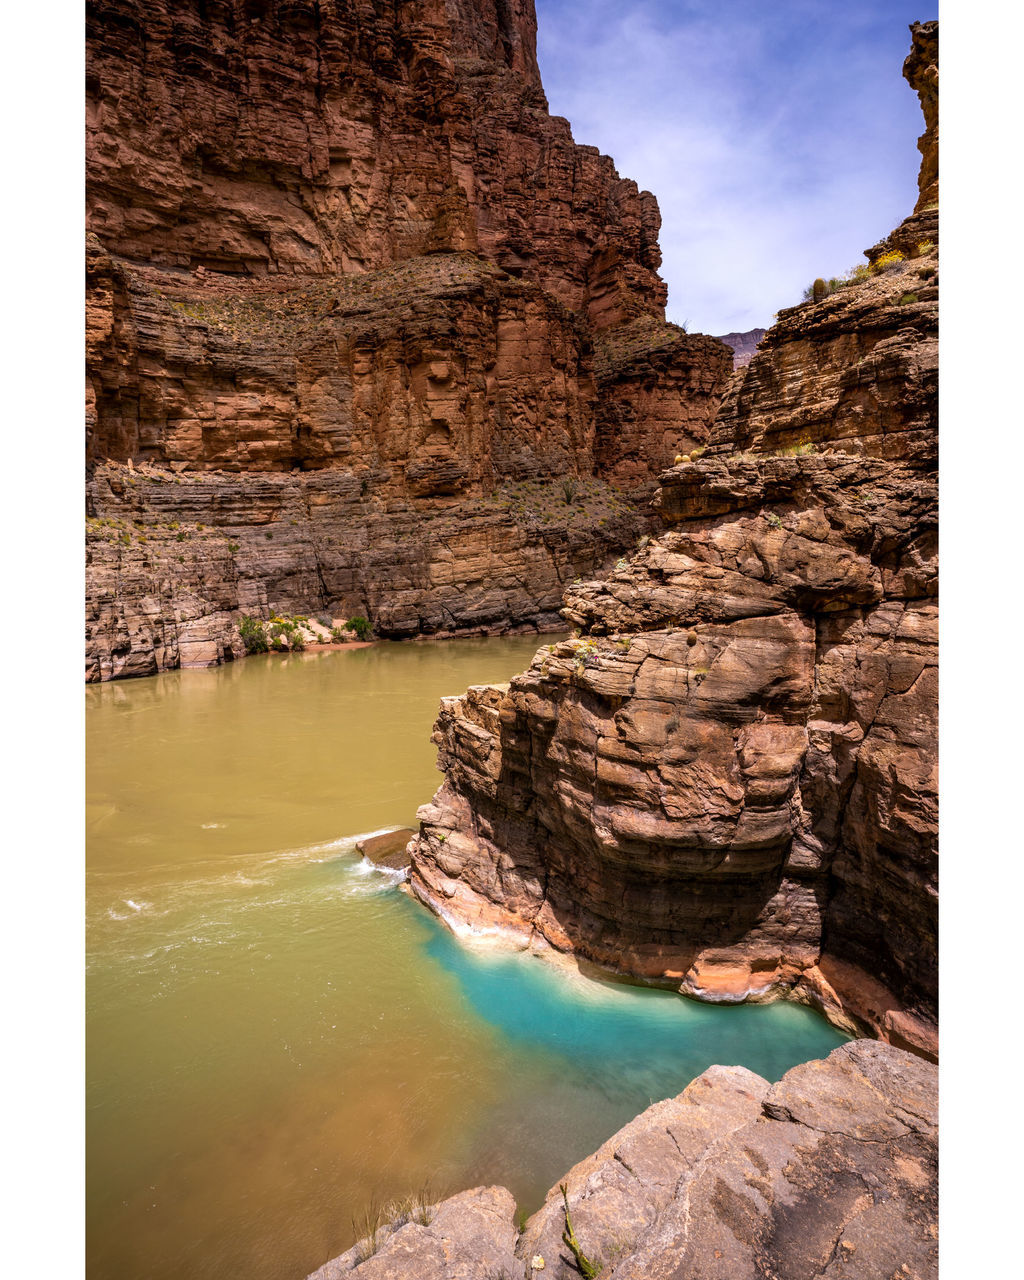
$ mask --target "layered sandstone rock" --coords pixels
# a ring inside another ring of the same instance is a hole
[[[598,472],[613,483],[630,489],[650,483],[679,454],[705,444],[729,378],[730,356],[721,340],[704,335],[689,335],[682,328],[644,318],[604,332],[598,336],[596,370],[598,391],[595,450]]]
[[[604,325],[631,313],[661,314],[666,289],[658,277],[660,215],[655,197],[618,176],[610,158],[574,143],[567,120],[549,116],[536,63],[536,22],[533,0],[419,0],[396,7],[328,0],[191,0],[173,4],[135,0],[91,0],[87,7],[87,137],[89,225],[110,252],[135,262],[244,274],[316,275],[372,270],[437,250],[477,250],[503,268],[537,281],[572,309]]]
[[[387,469],[328,468],[310,473],[176,472],[149,464],[130,466],[107,463],[97,467],[89,487],[86,602],[87,678],[95,680],[152,674],[171,667],[211,665],[243,654],[237,623],[240,612],[264,618],[274,614],[367,616],[383,638],[563,629],[560,609],[566,585],[575,577],[592,573],[651,524],[599,480],[580,481],[571,504],[556,480],[502,487],[489,498],[412,499],[387,496]]]
[[[571,1280],[582,1273],[564,1239],[567,1209],[579,1252],[609,1280],[758,1280],[771,1275],[791,1280],[878,1280],[883,1277],[930,1280],[937,1275],[937,1073],[935,1067],[890,1046],[858,1040],[834,1051],[827,1059],[796,1066],[775,1086],[742,1067],[713,1066],[676,1098],[656,1103],[569,1172],[518,1234],[511,1221],[515,1203],[504,1188],[482,1188],[445,1200],[427,1215],[427,1224],[399,1218],[385,1228],[372,1257],[366,1242],[318,1270],[310,1280],[451,1280],[495,1276]]]
[[[757,349],[758,345],[767,332],[765,328],[756,328],[749,331],[731,333],[719,336],[719,340],[729,347],[733,352],[733,366],[735,370],[745,367],[750,361]]]
[[[477,689],[443,703],[435,735],[446,783],[422,817],[412,884],[425,902],[472,927],[516,930],[525,944],[548,944],[708,999],[768,998],[789,990],[893,1041],[933,1053],[936,979],[935,793],[937,489],[934,476],[877,458],[807,456],[685,463],[664,477],[658,505],[672,526],[603,581],[570,586],[566,615],[583,635],[539,652],[530,670],[504,687]],[[862,983],[836,960],[874,975]]]
[[[528,0],[419,0],[394,11],[367,4],[207,3],[141,5],[133,0],[95,0],[88,7],[87,459],[89,463],[89,678],[136,674],[238,654],[238,611],[368,612],[381,635],[553,625],[563,583],[632,543],[650,520],[606,492],[601,503],[497,521],[505,486],[528,482],[648,485],[683,443],[705,438],[726,383],[717,344],[681,333],[630,365],[605,358],[628,343],[598,333],[664,331],[657,205],[593,149],[575,145],[566,121],[548,116],[536,66],[534,7]],[[115,475],[113,464],[215,478],[181,495]],[[159,530],[186,524],[224,531],[242,564],[202,540],[174,547]],[[138,527],[148,549],[141,556],[97,530]],[[628,422],[628,448],[614,451],[610,430]]]
[[[933,245],[823,300],[785,311],[730,386],[703,454],[664,473],[654,503],[667,529],[601,580],[570,585],[564,611],[576,638],[538,653],[530,670],[510,683],[444,701],[435,732],[446,782],[422,816],[410,883],[421,898],[456,926],[501,930],[528,946],[557,948],[712,1001],[762,999],[788,994],[820,1006],[836,1021],[932,1056],[936,1053],[937,419],[937,251]]]
[[[748,366],[733,377],[710,435],[709,455],[727,456],[737,451],[772,452],[813,448],[912,461],[915,466],[935,466],[937,451],[938,363],[938,250],[933,246],[920,258],[898,262],[859,283],[845,287],[821,302],[784,309],[763,339]]]

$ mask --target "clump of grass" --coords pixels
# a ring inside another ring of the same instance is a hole
[[[389,1206],[373,1202],[358,1221],[353,1220],[353,1227],[359,1238],[356,1248],[357,1263],[362,1264],[375,1255],[379,1250],[386,1236],[390,1234],[388,1228],[390,1220],[386,1216]]]
[[[384,1202],[372,1202],[360,1220],[353,1220],[353,1228],[359,1239],[356,1249],[357,1263],[362,1264],[378,1252],[387,1238],[401,1227],[411,1222],[424,1226],[428,1226],[433,1219],[437,1201],[431,1195],[428,1187],[424,1186],[417,1192],[401,1199]]]
[[[776,512],[767,512],[764,517],[769,526],[773,529],[781,528],[783,522]]]

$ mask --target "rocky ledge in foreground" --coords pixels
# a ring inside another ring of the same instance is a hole
[[[898,1280],[926,1280],[937,1275],[937,1068],[883,1043],[860,1040],[843,1045],[824,1060],[804,1063],[773,1085],[742,1067],[713,1066],[677,1097],[651,1106],[564,1177],[568,1214],[579,1253],[604,1280]],[[554,1187],[520,1234],[514,1226],[515,1200],[504,1187],[466,1190],[410,1219],[400,1218],[380,1230],[374,1249],[366,1240],[317,1271],[309,1280],[482,1280],[486,1278],[572,1280],[588,1272],[565,1243],[566,1215],[560,1187]]]

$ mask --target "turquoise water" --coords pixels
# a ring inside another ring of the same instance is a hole
[[[360,858],[353,846],[358,833],[408,823],[439,782],[429,735],[440,696],[523,669],[537,644],[536,638],[382,646],[356,651],[258,658],[213,671],[183,672],[88,690],[87,1240],[89,1280],[287,1280],[301,1277],[353,1243],[368,1205],[428,1188],[440,1195],[478,1184],[505,1183],[529,1212],[559,1177],[652,1101],[675,1094],[710,1063],[741,1063],[774,1080],[795,1063],[826,1054],[843,1039],[819,1017],[795,1005],[707,1007],[663,991],[590,978],[520,953],[464,948],[433,916]]]

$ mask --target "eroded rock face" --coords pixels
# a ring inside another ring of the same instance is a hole
[[[726,456],[738,451],[771,452],[813,447],[934,466],[937,460],[938,366],[938,253],[934,246],[922,256],[901,262],[858,284],[846,287],[820,303],[783,309],[744,370],[731,383],[710,436],[709,453]]]
[[[545,943],[709,999],[765,998],[791,990],[893,1041],[933,1053],[936,979],[936,482],[930,473],[865,457],[806,456],[682,464],[664,477],[658,505],[672,526],[604,580],[569,587],[566,614],[582,636],[540,651],[529,670],[505,687],[475,689],[443,703],[435,734],[446,782],[422,817],[412,883],[423,899],[459,922],[519,931],[526,945]],[[823,982],[820,966],[836,959],[874,975],[875,984],[860,985],[842,966]]]
[[[918,180],[919,196],[913,213],[883,241],[865,252],[872,261],[884,253],[897,249],[909,257],[916,257],[920,243],[939,243],[939,187],[938,180],[939,158],[938,124],[939,112],[939,30],[937,21],[910,24],[912,47],[903,67],[903,75],[918,94],[925,121],[925,130],[917,142],[922,158]]]
[[[417,499],[388,496],[386,469],[327,468],[310,473],[176,472],[162,466],[105,464],[97,467],[89,486],[86,593],[87,678],[94,680],[146,675],[181,666],[208,666],[244,654],[237,624],[239,613],[262,617],[278,614],[367,616],[382,638],[563,630],[560,612],[565,587],[575,576],[588,575],[651,527],[651,520],[594,478],[582,482],[571,505],[556,480],[534,484],[518,504],[514,485],[486,498],[444,497]]]
[[[549,116],[536,64],[536,19],[532,0],[419,0],[399,6],[294,0],[187,0],[183,3],[93,0],[87,7],[87,137],[89,225],[110,252],[136,262],[248,274],[304,275],[371,270],[437,250],[479,250],[487,259],[541,284],[572,309],[606,325],[628,313],[660,313],[666,289],[658,277],[660,213],[654,197],[618,175],[610,158],[574,143],[567,120]]]
[[[783,311],[746,368],[735,372],[704,453],[663,473],[654,504],[667,528],[600,580],[570,585],[564,612],[577,637],[538,654],[529,670],[510,683],[444,700],[435,733],[446,784],[422,811],[411,881],[414,891],[455,927],[504,930],[526,946],[555,947],[710,1000],[766,999],[785,994],[816,1004],[836,1021],[933,1057],[937,1050],[937,249],[933,245],[821,301]]]
[[[919,174],[919,197],[914,213],[920,213],[925,207],[938,203],[939,140],[938,135],[939,113],[938,71],[939,57],[938,21],[911,24],[912,49],[904,65],[903,74],[919,96],[925,120],[925,130],[917,143],[922,155],[922,162]]]
[[[598,395],[596,417],[595,459],[599,473],[613,483],[629,489],[648,484],[679,455],[705,444],[729,380],[731,365],[728,351],[720,340],[706,335],[689,335],[683,329],[644,318],[599,334],[596,367]]]
[[[765,328],[756,328],[749,331],[731,333],[719,336],[719,340],[729,347],[733,352],[733,366],[735,370],[745,367],[750,361],[757,349],[758,345],[767,332]]]
[[[685,442],[705,439],[726,383],[712,340],[676,334],[666,345],[656,200],[617,175],[610,159],[574,143],[567,122],[548,115],[535,62],[535,14],[530,0],[420,0],[399,7],[281,2],[141,4],[133,0],[96,0],[88,6],[87,459],[95,481],[89,489],[89,678],[147,673],[181,663],[217,661],[238,650],[237,612],[262,607],[366,612],[385,635],[551,625],[562,583],[634,542],[648,517],[618,509],[539,514],[496,533],[489,505],[502,485],[598,477],[642,489]],[[152,508],[102,479],[113,463],[240,478],[194,491],[179,511],[162,499]],[[227,529],[246,564],[158,549],[161,522]],[[150,550],[141,557],[112,556],[96,522],[122,530],[138,521]],[[596,334],[629,331],[633,364],[622,367],[595,353]],[[608,452],[608,423],[629,422],[628,465]],[[317,525],[317,537],[297,538],[304,523]],[[275,490],[262,476],[292,476]]]
[[[508,1221],[511,1197],[499,1187],[468,1192],[441,1203],[428,1227],[398,1222],[376,1257],[358,1264],[359,1247],[313,1274],[312,1280],[332,1280],[343,1275],[388,1280],[417,1276],[427,1280],[493,1275],[571,1280],[581,1273],[564,1241],[566,1202],[578,1248],[610,1280],[760,1280],[769,1275],[792,1280],[879,1280],[884,1277],[930,1280],[937,1275],[937,1072],[934,1066],[890,1046],[862,1040],[842,1046],[825,1059],[794,1068],[775,1086],[742,1067],[713,1066],[676,1098],[654,1104],[564,1176],[566,1200],[555,1186],[518,1237]],[[478,1271],[463,1270],[467,1235],[477,1241]],[[504,1227],[482,1217],[483,1204],[507,1215]],[[447,1258],[437,1246],[438,1236],[446,1237]]]

